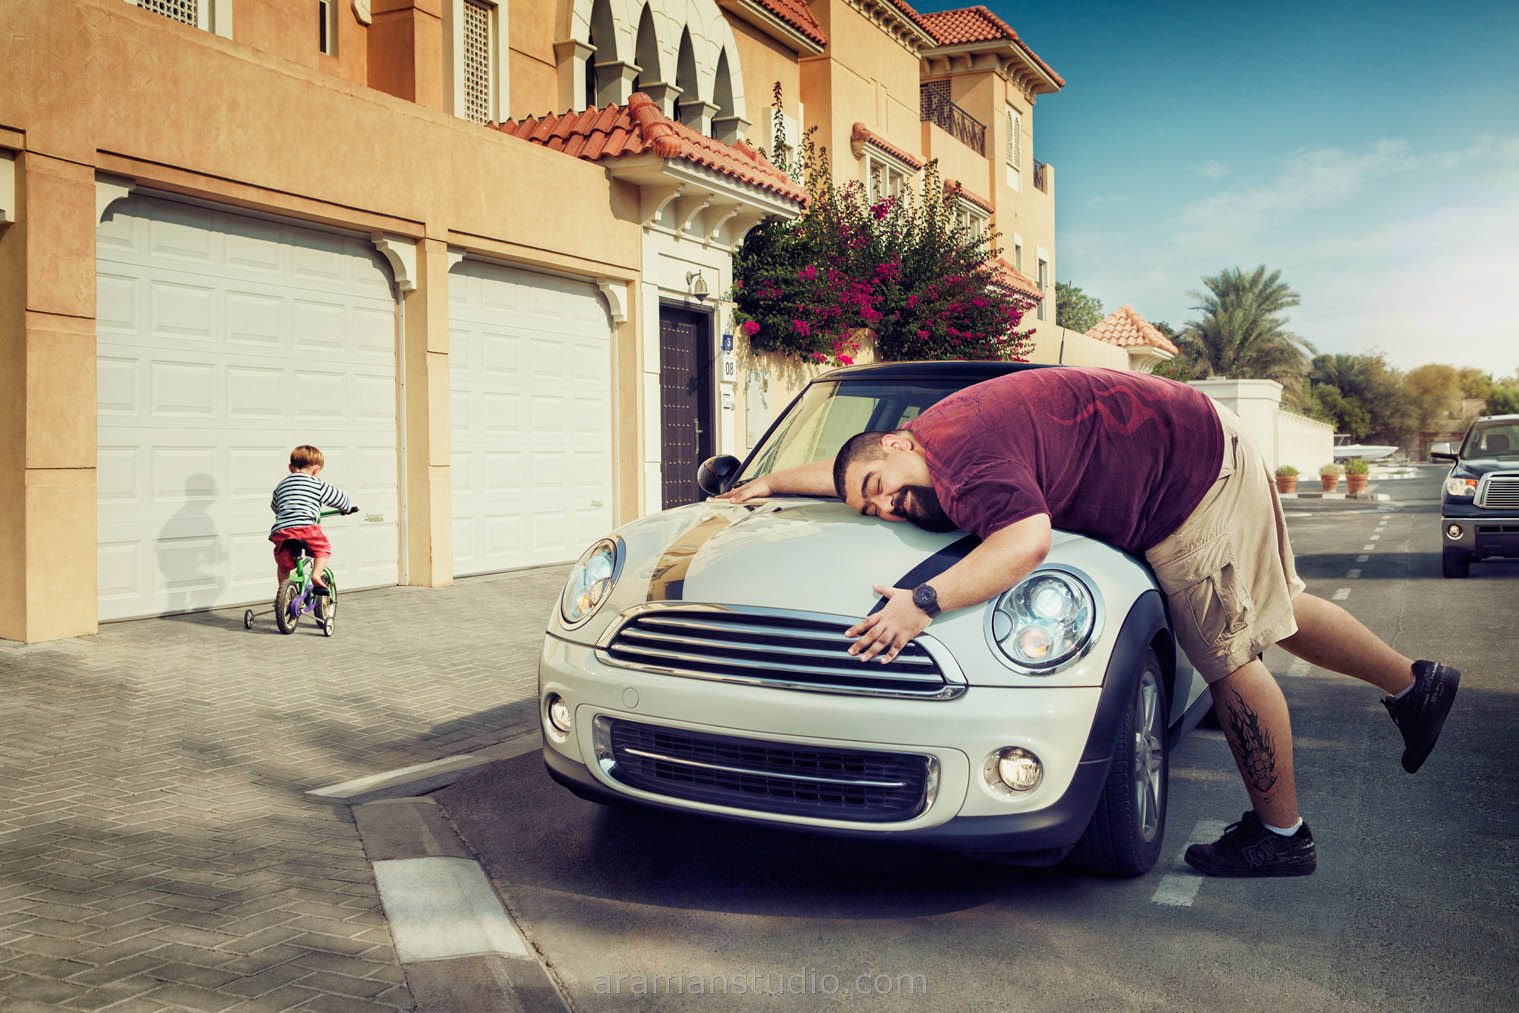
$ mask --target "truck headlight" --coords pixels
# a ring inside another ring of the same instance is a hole
[[[1083,655],[1098,633],[1100,610],[1096,594],[1077,571],[1061,568],[1045,568],[1037,571],[998,598],[988,613],[988,638],[1015,669],[1031,674],[1048,674]]]
[[[608,538],[599,541],[584,553],[571,570],[561,597],[560,612],[566,626],[573,628],[589,619],[609,595],[620,573],[623,554],[621,541]]]
[[[1478,479],[1448,478],[1445,482],[1444,490],[1447,496],[1459,498],[1470,498],[1474,496],[1478,483]]]

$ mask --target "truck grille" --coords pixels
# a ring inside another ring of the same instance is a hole
[[[925,755],[814,747],[674,729],[602,716],[595,719],[596,750],[604,773],[619,783],[659,795],[759,812],[868,823],[896,822],[912,819],[927,810],[937,789],[937,760]]]
[[[1506,509],[1519,510],[1519,473],[1513,474],[1491,474],[1484,484],[1476,506],[1488,509]]]
[[[847,654],[851,642],[843,635],[855,621],[814,614],[685,604],[669,606],[642,606],[625,616],[597,648],[604,661],[663,674],[822,692],[951,700],[966,690],[957,672],[949,679],[939,661],[917,640],[910,642],[889,665],[863,663]]]

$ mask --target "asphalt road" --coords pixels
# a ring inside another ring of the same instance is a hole
[[[1319,845],[1319,870],[1313,877],[1277,881],[1213,880],[1196,876],[1179,859],[1189,839],[1211,839],[1248,804],[1220,732],[1199,729],[1174,752],[1167,842],[1160,866],[1137,880],[1106,880],[1070,871],[1006,869],[947,855],[602,808],[575,798],[549,781],[536,754],[488,768],[435,795],[483,864],[521,927],[577,1010],[787,1008],[860,1004],[957,1010],[1103,1008],[1514,1009],[1519,952],[1519,749],[1519,693],[1512,681],[1519,649],[1519,561],[1474,566],[1469,581],[1443,580],[1438,557],[1438,485],[1444,469],[1424,468],[1418,478],[1381,484],[1394,500],[1372,504],[1298,502],[1287,507],[1300,569],[1312,592],[1335,599],[1405,653],[1458,665],[1463,683],[1439,746],[1419,775],[1399,768],[1400,739],[1371,687],[1308,667],[1278,649],[1266,656],[1292,707],[1300,804]]]

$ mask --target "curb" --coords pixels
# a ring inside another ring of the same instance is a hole
[[[364,850],[370,861],[396,951],[418,1012],[427,1013],[570,1010],[554,982],[493,889],[487,875],[435,803],[428,797],[394,797],[438,788],[483,765],[527,753],[541,744],[536,730],[483,751],[359,779],[306,793],[311,799],[350,805]]]

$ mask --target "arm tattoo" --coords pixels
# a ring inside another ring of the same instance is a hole
[[[1259,716],[1244,700],[1238,692],[1231,691],[1226,702],[1230,734],[1244,777],[1249,787],[1268,800],[1278,781],[1275,746],[1269,733],[1261,726]]]

